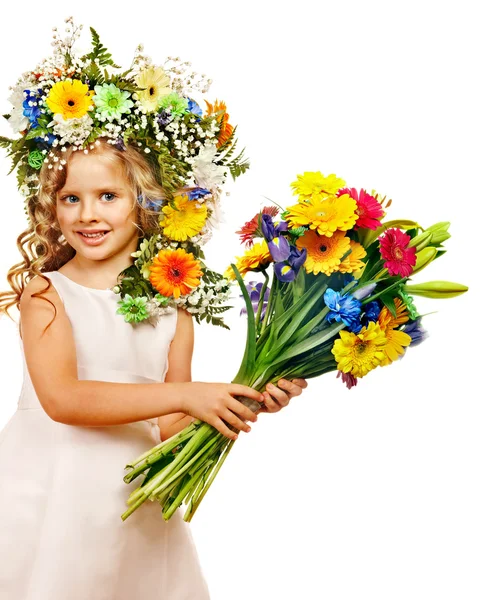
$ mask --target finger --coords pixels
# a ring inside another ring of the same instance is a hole
[[[289,397],[299,396],[302,392],[302,388],[292,382],[284,379],[280,379],[277,383],[277,385],[289,394]]]
[[[244,422],[233,412],[227,408],[222,412],[221,418],[237,429],[248,432],[252,429],[248,424]]]
[[[258,419],[256,413],[251,410],[243,404],[238,400],[229,396],[227,400],[227,407],[234,413],[240,416],[244,420],[248,420],[254,422]],[[262,396],[262,402],[265,400]]]
[[[214,426],[218,431],[228,438],[235,440],[238,438],[238,434],[227,427],[224,421],[218,417],[213,419],[210,424]]]
[[[274,384],[269,383],[266,387],[269,394],[272,397],[278,402],[281,407],[284,407],[288,405],[290,399],[287,393],[283,390],[278,387],[273,385]]]
[[[308,384],[307,380],[306,380],[302,378],[296,378],[291,380],[292,382],[293,383],[297,385],[303,389],[307,388]]]
[[[266,408],[266,412],[271,412],[269,413],[277,412],[281,410],[281,406],[272,398],[268,392],[264,392],[264,401]]]
[[[243,395],[259,402],[263,402],[263,395],[259,392],[248,386],[240,384],[232,384],[229,389],[229,393],[236,395]]]

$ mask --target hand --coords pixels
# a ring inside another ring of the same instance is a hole
[[[188,382],[181,384],[174,384],[185,386],[183,391],[182,412],[183,412],[208,423],[215,427],[220,433],[232,439],[237,439],[238,435],[228,427],[227,423],[239,430],[249,432],[251,428],[244,421],[248,420],[253,422],[257,421],[257,415],[233,396],[245,396],[261,403],[265,400],[262,394],[250,387],[239,384]]]
[[[306,380],[302,378],[297,378],[290,381],[284,379],[280,379],[276,386],[270,383],[266,385],[266,389],[263,393],[265,407],[261,409],[260,412],[268,412],[272,413],[280,411],[284,407],[288,405],[291,398],[300,395],[307,386],[308,385]]]

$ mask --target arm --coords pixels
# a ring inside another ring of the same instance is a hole
[[[53,286],[45,293],[46,281],[36,276],[26,285],[20,301],[21,333],[28,370],[36,393],[45,412],[55,421],[71,425],[90,426],[103,426],[124,424],[181,411],[191,387],[191,383],[167,383],[139,384],[117,383],[86,380],[78,380],[77,371],[76,351],[70,323],[61,300]],[[40,291],[56,306],[57,314],[49,328],[43,332],[54,316],[53,306],[42,298],[31,296]]]
[[[192,377],[191,374],[191,366],[194,343],[194,324],[192,315],[183,309],[178,309],[177,329],[168,354],[168,370],[164,381],[168,383],[181,382],[190,382]],[[190,416],[180,412],[161,416],[158,419],[162,441],[170,437],[186,427],[195,419]]]

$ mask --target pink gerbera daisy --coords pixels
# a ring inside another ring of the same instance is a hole
[[[385,214],[381,205],[374,196],[370,195],[363,188],[358,192],[356,188],[342,188],[337,193],[337,197],[347,194],[356,201],[357,205],[356,212],[358,219],[354,227],[356,229],[359,227],[374,230],[381,225],[380,220]]]
[[[399,275],[402,277],[408,277],[413,271],[412,267],[416,264],[416,258],[415,247],[409,248],[407,247],[411,237],[397,228],[393,228],[386,231],[379,239],[380,245],[379,249],[382,257],[385,261],[385,266],[388,270],[390,275]]]

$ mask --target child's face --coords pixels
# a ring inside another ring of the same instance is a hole
[[[77,253],[91,260],[103,260],[122,253],[127,256],[136,250],[139,231],[131,221],[137,222],[137,208],[132,209],[134,194],[119,164],[109,159],[104,150],[86,154],[79,152],[72,155],[68,165],[67,179],[63,188],[57,192],[56,214],[63,235]],[[100,230],[109,231],[101,238],[85,238],[78,232],[82,230],[96,232]]]

